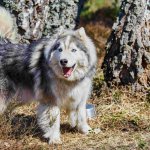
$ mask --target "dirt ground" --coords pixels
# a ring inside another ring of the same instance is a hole
[[[150,94],[148,90],[144,92],[135,92],[129,87],[114,87],[110,89],[106,87],[103,77],[102,69],[101,71],[100,67],[104,58],[105,50],[105,44],[110,33],[113,20],[110,18],[105,17],[104,10],[100,10],[89,20],[81,19],[81,24],[79,25],[85,27],[88,33],[94,40],[97,46],[98,58],[98,67],[96,76],[93,83],[94,84],[94,88],[92,96],[89,102],[95,104],[97,113],[96,117],[89,121],[89,123],[94,130],[99,132],[92,132],[88,135],[83,135],[79,133],[74,129],[71,129],[67,121],[67,117],[64,111],[62,111],[61,124],[61,133],[62,145],[48,145],[46,140],[42,137],[42,131],[38,128],[35,115],[37,105],[38,104],[34,103],[19,107],[13,110],[9,108],[8,112],[0,117],[0,150],[66,150],[150,150]]]

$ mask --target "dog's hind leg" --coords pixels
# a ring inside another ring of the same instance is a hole
[[[45,138],[49,138],[49,144],[59,144],[61,143],[60,136],[60,111],[59,107],[55,106],[46,105],[44,104],[40,104],[37,111],[38,124],[45,134],[44,135]]]
[[[1,91],[0,94],[0,113],[2,114],[6,109],[8,104],[7,99],[6,93],[5,93]]]
[[[8,83],[9,83],[7,79],[3,73],[0,65],[0,113],[4,113],[4,112],[6,109],[9,102],[8,99],[10,94],[8,93],[10,93]],[[0,62],[1,64],[1,60]]]

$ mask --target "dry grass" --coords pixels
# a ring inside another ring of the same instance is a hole
[[[61,136],[63,143],[62,145],[55,145],[49,146],[46,140],[42,138],[42,131],[38,127],[36,121],[35,113],[37,104],[33,103],[29,105],[25,105],[17,108],[11,112],[7,111],[5,115],[1,116],[0,127],[0,149],[7,149],[24,150],[28,149],[41,150],[55,149],[76,150],[131,150],[141,150],[139,149],[150,150],[150,106],[149,97],[148,93],[133,92],[130,87],[121,87],[119,88],[115,87],[111,89],[107,88],[104,83],[101,71],[98,71],[97,76],[94,81],[95,88],[90,102],[96,105],[97,115],[93,120],[89,120],[89,124],[94,128],[99,128],[101,129],[100,133],[96,134],[93,132],[88,135],[83,135],[79,133],[75,130],[71,129],[67,121],[67,116],[66,118],[65,112],[62,112],[61,131],[62,135]],[[100,82],[97,81],[100,80]]]
[[[29,105],[18,107],[12,111],[10,107],[6,114],[0,117],[0,150],[50,150],[62,150],[60,149],[67,150],[150,150],[150,92],[148,91],[144,93],[140,92],[133,92],[130,87],[115,87],[110,89],[106,87],[104,82],[102,70],[98,69],[97,75],[94,80],[94,87],[92,96],[90,102],[96,105],[97,115],[93,120],[89,120],[89,124],[90,124],[92,128],[99,128],[101,129],[100,133],[96,134],[92,132],[88,135],[83,135],[72,129],[70,127],[68,124],[67,119],[65,112],[62,112],[61,123],[61,136],[63,143],[62,145],[53,145],[49,146],[46,140],[42,138],[42,132],[37,125],[35,114],[37,104],[33,103]],[[104,49],[106,40],[110,33],[111,29],[110,24],[112,24],[111,20],[107,19],[103,19],[101,12],[97,16],[87,23],[86,21],[82,20],[82,26],[85,26],[88,32],[95,40],[97,44],[97,48],[99,57],[99,69],[102,62],[105,53]]]

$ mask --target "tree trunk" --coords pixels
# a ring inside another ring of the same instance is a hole
[[[18,28],[18,32],[20,36],[20,42],[31,42],[32,40],[36,40],[44,36],[48,37],[55,33],[60,31],[59,30],[60,26],[62,26],[65,28],[74,29],[77,24],[77,22],[79,18],[79,14],[84,0],[12,0],[2,0],[0,3],[2,5],[10,11],[15,16]]]
[[[136,85],[136,87],[142,87],[138,85],[141,85],[147,87],[150,85],[150,0],[122,0],[120,12],[118,17],[116,23],[114,23],[112,32],[110,37],[108,40],[106,48],[106,55],[103,63],[103,67],[104,75],[105,79],[108,84],[124,84],[122,85],[129,84]]]

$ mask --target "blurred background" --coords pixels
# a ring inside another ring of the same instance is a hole
[[[84,5],[84,7],[81,14],[80,21],[80,26],[84,26],[86,29],[86,30],[91,37],[95,41],[99,58],[99,65],[101,65],[105,54],[105,45],[109,36],[110,35],[112,26],[119,12],[119,0],[87,0]]]

